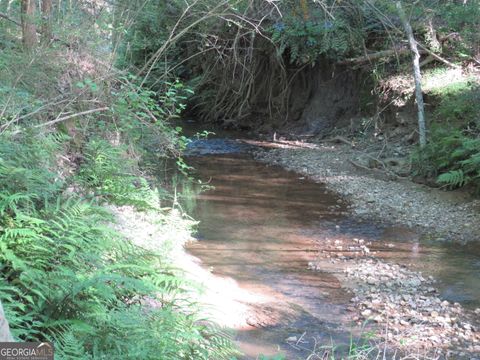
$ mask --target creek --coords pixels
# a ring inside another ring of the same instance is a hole
[[[194,142],[188,152],[187,163],[196,168],[196,176],[215,188],[196,195],[193,217],[199,221],[197,241],[188,247],[188,252],[198,259],[203,267],[230,285],[217,289],[218,303],[234,300],[236,305],[226,308],[220,317],[224,325],[235,329],[235,339],[247,359],[256,359],[258,354],[272,355],[283,352],[289,360],[309,354],[308,350],[289,344],[285,339],[305,337],[312,347],[312,341],[325,344],[348,344],[352,335],[357,337],[359,330],[354,325],[347,309],[352,295],[344,287],[333,266],[327,271],[313,271],[310,266],[316,259],[327,239],[365,239],[376,256],[390,262],[406,265],[436,279],[440,297],[453,302],[458,302],[467,308],[480,307],[480,247],[478,243],[463,246],[436,242],[403,227],[360,220],[349,213],[347,204],[337,195],[319,184],[276,166],[268,166],[254,160],[248,152],[249,147],[231,140],[213,139]]]

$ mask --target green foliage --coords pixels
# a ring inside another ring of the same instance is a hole
[[[469,127],[475,129],[480,129],[480,85],[474,80],[470,81],[455,83],[445,86],[433,91],[433,94],[439,97],[439,103],[435,110],[434,115],[439,119],[457,128],[464,128]]]
[[[106,211],[64,190],[64,181],[56,180],[54,152],[39,161],[40,157],[29,159],[27,154],[46,154],[46,143],[51,143],[53,148],[58,148],[61,141],[49,138],[19,137],[13,140],[4,135],[0,144],[0,241],[0,297],[15,337],[24,341],[49,339],[55,342],[59,359],[197,359],[226,358],[231,352],[230,340],[214,327],[198,318],[193,305],[186,301],[185,283],[179,273],[170,269],[159,254],[139,248],[106,226],[111,219]],[[107,182],[119,168],[113,164],[120,154],[100,141],[92,141],[87,147],[96,171],[86,171],[82,176],[97,174]]]
[[[15,338],[20,341],[54,341],[58,359],[222,359],[234,354],[229,336],[216,326],[199,317],[193,290],[180,271],[170,268],[167,249],[145,249],[112,230],[110,213],[98,204],[110,203],[158,210],[160,195],[140,172],[138,163],[158,165],[158,157],[179,157],[186,141],[179,131],[168,124],[184,109],[183,101],[190,91],[178,81],[152,83],[154,91],[139,85],[141,81],[112,67],[111,30],[136,37],[140,33],[126,31],[127,26],[149,26],[152,31],[159,30],[148,16],[169,22],[177,20],[166,15],[173,5],[163,2],[121,1],[105,4],[73,1],[55,3],[52,18],[55,41],[49,44],[40,44],[27,55],[22,49],[20,28],[0,20],[0,297]],[[132,56],[145,56],[164,41],[163,36],[147,38],[154,44],[143,52],[141,42],[132,43],[134,52],[126,50],[125,67],[133,66]],[[145,12],[145,22],[133,24],[131,16],[144,3],[151,10],[150,3],[164,6],[165,11]],[[9,13],[13,19],[20,19],[20,1],[13,1]],[[175,227],[185,232],[186,225],[168,224],[158,226]],[[109,108],[108,112],[83,114],[99,108]],[[120,5],[134,5],[132,13]]]
[[[275,355],[271,356],[260,355],[258,359],[261,360],[285,360],[285,356],[280,354],[279,355]]]
[[[27,134],[22,136],[17,135],[16,141],[10,139],[8,135],[2,136],[2,141],[0,141],[0,171],[2,176],[0,178],[0,186],[1,192],[12,194],[17,193],[24,195],[29,198],[52,200],[64,185],[64,181],[55,174],[54,156],[55,152],[60,150],[68,139],[66,135],[61,134],[37,135],[27,132]]]
[[[270,29],[272,34],[272,41],[277,44],[279,53],[284,54],[288,50],[290,62],[294,63],[303,64],[310,63],[314,64],[321,55],[334,60],[341,59],[356,52],[358,45],[362,43],[363,34],[362,29],[355,28],[351,22],[339,14],[335,19],[331,19],[319,9],[314,9],[308,19],[293,15],[286,15]]]
[[[461,2],[447,1],[441,6],[436,6],[435,11],[442,20],[441,31],[446,34],[453,34],[453,41],[449,41],[449,46],[454,53],[462,59],[466,60],[473,56],[478,56],[480,49],[480,35],[478,30],[480,27],[480,7],[478,1],[467,1]]]
[[[129,157],[125,147],[121,146],[114,146],[104,140],[91,140],[86,146],[84,152],[85,159],[78,172],[80,184],[85,188],[93,191],[94,195],[114,204],[121,205],[132,205],[139,209],[151,209],[158,208],[158,194],[151,190],[149,183],[146,179],[135,174],[135,165]]]
[[[442,174],[438,176],[437,181],[441,184],[445,184],[452,187],[460,187],[466,184],[470,179],[471,178],[465,176],[464,172],[461,170],[452,170],[450,171]]]
[[[171,31],[182,11],[182,7],[185,5],[178,1],[172,1],[166,2],[161,0],[139,1],[130,1],[120,0],[117,10],[133,14],[134,19],[127,17],[123,17],[116,25],[119,35],[119,57],[118,64],[120,67],[143,66],[150,56],[165,43],[169,36]],[[163,71],[166,65],[161,61],[156,65],[156,69]],[[132,21],[131,25],[126,27],[124,21]],[[172,50],[172,55],[176,53],[175,46]]]
[[[432,131],[430,141],[426,147],[414,154],[413,161],[416,173],[427,176],[436,176],[439,184],[446,185],[453,188],[460,187],[470,184],[480,190],[480,137],[476,136],[474,137],[468,136],[457,130],[449,130],[445,128],[437,128]]]
[[[143,155],[160,157],[173,156],[178,157],[185,146],[185,138],[181,136],[181,128],[170,126],[171,121],[178,118],[180,114],[185,108],[185,100],[192,91],[178,80],[173,82],[161,82],[161,90],[155,91],[146,89],[138,84],[138,80],[133,74],[119,79],[119,88],[112,92],[112,114],[115,119],[114,123],[102,125],[109,126],[110,130],[120,131],[125,142],[133,144],[137,147],[146,149],[149,153]]]
[[[420,175],[436,178],[439,184],[452,188],[456,188],[471,185],[480,191],[480,138],[479,134],[480,128],[480,88],[477,81],[473,79],[452,82],[438,81],[438,84],[433,84],[430,92],[438,102],[433,113],[435,120],[433,124],[429,142],[424,150],[419,150],[414,154],[413,161],[415,173]]]
[[[26,54],[13,47],[14,48],[0,49],[0,125],[13,118],[33,112],[46,104],[48,97],[55,97],[58,93],[52,78],[59,77],[63,67],[63,63],[62,59],[55,59],[51,52],[45,52],[33,55]]]
[[[141,168],[156,174],[160,163],[170,158],[176,158],[176,167],[186,176],[192,168],[188,166],[182,158],[182,154],[190,140],[182,134],[182,127],[171,127],[171,122],[179,117],[181,113],[185,108],[185,101],[192,90],[179,81],[170,82],[162,81],[162,90],[157,92],[145,89],[138,84],[138,80],[133,74],[119,79],[120,85],[118,89],[113,92],[112,107],[112,113],[115,118],[114,123],[109,124],[103,123],[102,127],[109,127],[110,131],[121,131],[123,141],[127,143],[140,152]],[[151,196],[147,202],[152,205]],[[140,199],[148,197],[140,195]]]
[[[453,187],[460,187],[471,183],[480,191],[480,138],[471,139],[464,136],[458,135],[459,145],[452,151],[450,163],[447,167],[447,169],[453,168],[451,170],[438,176],[438,182]]]

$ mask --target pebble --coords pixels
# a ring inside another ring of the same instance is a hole
[[[369,309],[367,309],[363,311],[362,310],[361,315],[366,318],[367,318],[371,316],[372,315],[372,311]]]
[[[397,335],[388,340],[393,343],[402,337],[404,333],[408,334],[409,344],[414,348],[422,349],[426,351],[430,348],[438,349],[451,346],[454,342],[460,349],[467,344],[476,344],[480,339],[475,327],[465,317],[466,312],[459,303],[451,303],[438,297],[438,291],[433,285],[436,281],[430,277],[424,277],[420,274],[395,264],[388,264],[379,259],[371,258],[363,258],[351,262],[344,272],[348,278],[352,279],[359,287],[352,287],[355,295],[352,299],[353,306],[364,319],[370,319],[379,324],[379,331],[376,336],[385,337],[384,328],[388,318],[389,329]],[[461,327],[457,327],[458,315],[462,318]],[[384,283],[387,277],[390,287]],[[394,274],[393,278],[387,275]],[[397,346],[403,346],[399,342]]]
[[[365,174],[350,164],[350,160],[358,156],[363,157],[362,152],[347,146],[334,146],[335,151],[318,151],[322,147],[318,145],[311,149],[274,149],[267,151],[258,150],[254,155],[258,160],[268,163],[276,163],[288,169],[310,175],[314,180],[324,183],[330,189],[346,197],[351,204],[353,210],[361,216],[383,220],[387,219],[394,222],[410,226],[436,230],[438,239],[454,239],[459,241],[476,240],[480,234],[480,214],[477,209],[477,201],[464,202],[459,205],[457,201],[441,196],[441,191],[410,182],[386,181],[377,178],[373,175]],[[407,154],[409,149],[404,149],[403,153]],[[408,211],[404,210],[408,204]]]
[[[362,318],[371,318],[378,323],[378,330],[376,334],[379,339],[388,339],[391,346],[403,348],[402,338],[408,339],[409,349],[439,350],[450,348],[455,358],[472,359],[480,353],[480,335],[477,330],[480,325],[480,307],[474,311],[465,310],[460,304],[453,304],[439,297],[439,293],[435,286],[436,280],[430,276],[426,278],[416,272],[395,264],[388,264],[375,258],[375,252],[370,249],[367,242],[357,237],[349,243],[345,241],[341,243],[345,252],[340,266],[345,266],[344,276],[349,279],[348,285],[354,293],[350,305],[355,309],[351,318],[358,322]],[[406,182],[385,181],[360,174],[351,168],[349,160],[354,152],[346,147],[336,146],[334,151],[277,149],[256,154],[257,159],[267,162],[275,161],[291,170],[301,170],[308,165],[310,174],[313,179],[326,184],[327,188],[344,196],[350,202],[352,211],[365,218],[374,218],[429,230],[436,229],[435,240],[441,239],[445,241],[454,238],[463,241],[479,238],[480,232],[480,214],[475,208],[476,202],[465,203],[460,206],[441,197],[437,189],[429,189]],[[330,256],[327,252],[321,256],[326,258]],[[340,230],[340,225],[336,224],[335,229]],[[385,335],[387,321],[389,330]],[[404,211],[407,203],[409,211]],[[463,226],[466,222],[467,218],[469,226]]]

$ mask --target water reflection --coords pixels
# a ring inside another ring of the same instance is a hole
[[[280,349],[287,350],[284,340],[293,334],[301,335],[305,331],[328,343],[332,337],[335,342],[348,341],[350,320],[345,310],[350,298],[333,272],[312,272],[307,265],[316,258],[317,252],[327,241],[360,238],[372,243],[371,248],[379,257],[407,264],[439,279],[441,295],[449,300],[461,302],[467,306],[480,306],[480,246],[461,247],[426,243],[412,230],[360,221],[348,215],[346,204],[320,184],[316,184],[277,167],[268,167],[242,155],[221,155],[223,156],[190,158],[188,162],[198,170],[198,177],[211,183],[216,189],[197,195],[192,217],[200,221],[198,230],[199,241],[189,247],[189,251],[220,277],[234,279],[240,288],[263,299],[260,303],[249,302],[245,305],[252,307],[259,306],[253,318],[245,320],[247,325],[236,337],[243,351],[252,356],[260,351],[273,354]]]

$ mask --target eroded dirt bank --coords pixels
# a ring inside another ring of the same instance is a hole
[[[316,181],[326,184],[328,188],[338,193],[348,200],[351,210],[357,215],[363,218],[379,220],[383,222],[401,224],[435,235],[436,241],[443,241],[450,240],[464,242],[469,241],[480,241],[480,200],[471,198],[467,194],[458,192],[447,192],[411,182],[403,179],[397,179],[393,180],[386,174],[373,169],[363,169],[355,165],[355,160],[362,154],[348,145],[340,144],[313,145],[309,148],[293,146],[257,151],[255,155],[256,159],[269,164],[279,165],[287,169],[303,174]]]

